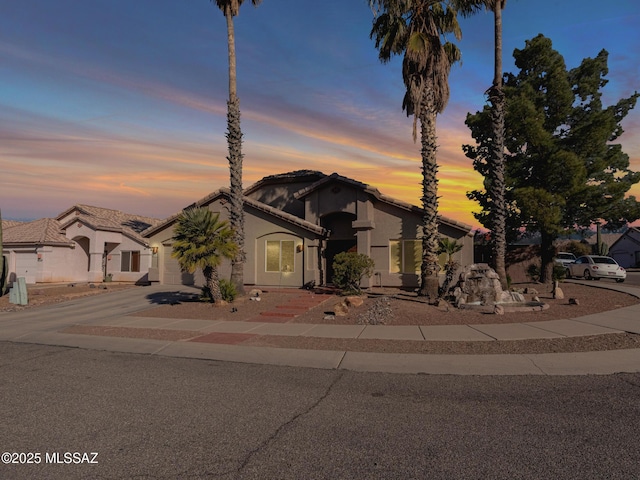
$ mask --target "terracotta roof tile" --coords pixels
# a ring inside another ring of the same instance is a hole
[[[30,222],[18,222],[18,224],[3,229],[3,242],[6,244],[20,243],[33,244],[71,244],[72,242],[61,233],[60,223],[56,219],[44,218]]]

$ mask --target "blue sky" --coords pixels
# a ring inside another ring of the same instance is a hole
[[[226,102],[228,95],[226,25],[222,13],[209,0],[89,0],[3,0],[0,6],[0,204],[4,218],[27,219],[54,216],[75,203],[85,203],[163,218],[228,183],[226,153]],[[412,141],[411,122],[400,109],[404,90],[399,59],[383,66],[369,37],[373,16],[365,0],[265,0],[257,9],[247,0],[235,20],[239,92],[245,141],[244,183],[246,187],[266,175],[301,169],[335,172],[373,185],[385,194],[419,205],[420,187],[420,147]],[[509,0],[504,13],[504,71],[514,71],[512,52],[540,32],[550,38],[571,69],[604,48],[609,52],[609,83],[604,91],[607,104],[632,94],[640,86],[640,4],[635,0],[613,0],[607,4],[593,0]],[[482,180],[462,153],[461,145],[472,141],[464,122],[466,114],[483,108],[484,92],[491,83],[493,63],[493,18],[485,12],[461,21],[463,62],[450,73],[451,98],[446,111],[439,119],[440,213],[475,226],[476,203],[467,200],[464,192],[480,186]],[[640,113],[637,108],[624,120],[623,150],[630,155],[633,170],[640,170]],[[631,191],[640,199],[640,186]]]

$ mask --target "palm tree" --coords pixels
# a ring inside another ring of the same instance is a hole
[[[227,137],[229,154],[228,159],[230,171],[230,205],[229,214],[230,222],[234,232],[234,241],[239,248],[232,262],[231,282],[235,285],[237,292],[244,293],[244,279],[243,272],[245,260],[244,241],[244,221],[242,179],[242,164],[243,160],[242,147],[242,133],[240,123],[240,106],[237,94],[235,39],[233,17],[238,15],[240,7],[244,0],[211,0],[223,13],[226,19],[228,44],[229,68],[229,93],[227,121],[228,125]],[[252,0],[252,4],[256,6],[260,4],[262,0]]]
[[[177,259],[183,271],[193,273],[197,268],[201,268],[206,281],[205,288],[214,303],[219,302],[222,298],[219,283],[218,268],[223,258],[232,259],[237,253],[238,247],[233,241],[233,232],[227,221],[219,221],[219,214],[215,214],[206,208],[194,208],[183,211],[178,220],[174,232],[172,257]]]
[[[406,90],[402,106],[408,116],[414,115],[413,136],[416,142],[417,121],[420,121],[422,168],[422,195],[421,199],[423,211],[422,240],[422,256],[419,295],[427,296],[432,304],[438,300],[438,231],[437,158],[436,116],[444,110],[449,98],[448,76],[452,65],[460,59],[460,52],[454,44],[444,40],[444,34],[453,33],[458,40],[461,35],[454,10],[435,0],[369,0],[369,4],[376,13],[371,35],[375,40],[380,60],[386,63],[395,55],[404,53],[402,72]]]
[[[500,280],[503,291],[508,289],[505,260],[506,254],[506,228],[505,169],[504,142],[505,138],[505,96],[503,91],[502,54],[502,11],[506,5],[506,0],[454,0],[455,7],[464,15],[473,14],[483,7],[487,10],[492,11],[494,16],[494,76],[492,85],[487,92],[491,108],[490,112],[493,134],[489,159],[489,172],[487,180],[487,192],[492,204],[491,221],[492,240],[495,268]]]
[[[441,296],[446,295],[452,282],[456,270],[459,266],[458,262],[454,260],[453,256],[463,248],[463,245],[454,240],[445,237],[439,239],[439,248],[438,253],[441,254],[443,253],[447,255],[447,259],[445,265],[446,276],[441,289]]]
[[[1,210],[0,213],[0,297],[4,295],[8,279],[8,266],[3,255],[3,238],[2,221]]]

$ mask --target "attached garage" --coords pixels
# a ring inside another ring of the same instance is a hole
[[[167,285],[194,285],[194,275],[182,271],[177,260],[171,256],[172,250],[171,246],[163,245],[163,269],[161,279],[161,283]]]
[[[22,252],[16,251],[15,256],[15,274],[16,278],[24,277],[27,284],[32,284],[36,283],[36,277],[38,266],[38,261],[37,254],[32,251],[30,252]]]

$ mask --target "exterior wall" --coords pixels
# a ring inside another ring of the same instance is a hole
[[[80,250],[70,259],[74,265],[73,281],[103,282],[106,263],[106,274],[111,276],[111,281],[134,282],[146,281],[152,258],[150,249],[139,242],[128,237],[118,232],[95,230],[80,222],[75,222],[67,227],[65,234],[68,238],[75,241],[84,252],[88,260],[88,267],[84,266],[85,258],[81,255]],[[122,251],[140,251],[140,267],[138,272],[122,272],[121,267]],[[107,254],[105,259],[105,250]]]
[[[35,245],[5,249],[5,255],[9,258],[8,270],[10,283],[23,276],[28,284],[41,283],[59,283],[66,282],[87,281],[88,259],[81,246],[77,245],[73,248],[66,246],[38,246]]]
[[[613,245],[608,255],[615,259],[623,268],[640,267],[640,231],[634,229],[630,229]]]
[[[279,219],[250,206],[245,206],[245,245],[246,259],[244,269],[244,284],[249,285],[280,286],[300,286],[312,280],[319,281],[319,275],[316,262],[318,244],[313,234],[284,220]],[[173,224],[149,237],[150,248],[157,247],[159,260],[158,271],[161,283],[173,285],[186,284],[202,285],[204,281],[202,272],[198,271],[191,275],[181,272],[177,260],[171,257],[172,247]],[[265,249],[267,240],[293,240],[295,245],[295,267],[293,272],[287,273],[267,272],[265,266]],[[227,207],[217,200],[207,206],[212,212],[219,213],[221,219],[228,220]],[[219,269],[219,278],[229,279],[231,275],[231,261],[224,259]],[[309,265],[306,258],[310,258],[314,264]]]
[[[390,240],[416,240],[422,237],[421,225],[423,220],[418,213],[378,201],[366,192],[338,184],[330,184],[309,194],[306,199],[305,208],[306,220],[315,223],[322,223],[322,219],[335,212],[347,212],[356,216],[351,225],[352,235],[356,235],[357,251],[370,256],[375,264],[374,276],[369,279],[363,279],[363,287],[374,286],[417,287],[419,283],[419,275],[411,273],[391,273],[390,262]],[[473,263],[473,237],[464,230],[440,223],[439,231],[442,236],[452,239],[463,245],[462,250],[454,255],[454,259],[464,266]],[[344,236],[344,232],[334,232],[340,236]]]
[[[107,275],[111,275],[112,281],[127,282],[132,282],[147,281],[148,271],[151,266],[152,258],[151,249],[128,237],[121,235],[121,242],[116,245],[107,255],[106,260],[106,269]],[[140,266],[138,272],[130,272],[122,271],[122,252],[129,251],[140,251]],[[99,240],[103,247],[108,242]],[[102,258],[104,251],[104,247],[100,258],[102,263]]]

